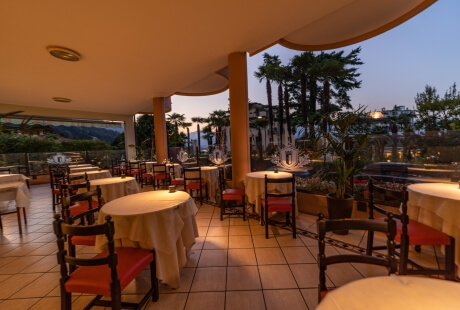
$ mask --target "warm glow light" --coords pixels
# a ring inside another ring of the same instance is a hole
[[[382,118],[383,116],[382,112],[378,111],[373,111],[375,112],[371,112],[369,113],[372,118],[377,119]]]

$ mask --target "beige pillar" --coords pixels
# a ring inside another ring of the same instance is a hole
[[[134,116],[127,116],[124,121],[125,145],[126,159],[131,160],[135,158],[136,154],[135,143],[136,145],[135,138],[135,131],[134,120]]]
[[[168,157],[167,135],[165,114],[166,112],[165,98],[161,97],[153,98],[154,127],[155,133],[156,157],[158,162],[160,163]]]
[[[228,61],[230,106],[230,122],[232,165],[233,186],[239,188],[243,188],[245,175],[250,171],[250,149],[249,138],[250,140],[249,123],[248,92],[247,73],[247,56],[245,52],[237,52],[229,55]]]

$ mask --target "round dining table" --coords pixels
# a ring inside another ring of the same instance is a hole
[[[400,309],[408,310],[431,309],[455,310],[460,309],[460,299],[457,294],[460,292],[460,283],[438,279],[425,277],[403,276],[392,275],[390,276],[383,276],[366,278],[351,282],[329,292],[319,304],[316,310],[334,310],[371,309],[375,310]]]
[[[409,220],[413,219],[445,233],[453,237],[457,240],[460,240],[460,190],[458,181],[450,183],[426,183],[412,184],[408,186],[408,192],[409,196],[408,205],[408,212]],[[455,250],[455,264],[460,267],[460,246],[456,245]],[[457,268],[457,274],[460,278],[460,268]]]
[[[246,174],[244,184],[245,182],[245,192],[247,196],[247,200],[249,204],[255,205],[255,211],[260,214],[260,203],[261,199],[265,196],[265,174],[269,178],[275,179],[292,177],[292,174],[287,172],[279,172],[275,173],[274,171],[259,171]],[[286,192],[290,190],[289,185],[287,184],[269,184],[269,190],[275,190],[281,192]]]
[[[202,179],[207,183],[206,191],[207,190],[209,201],[215,203],[216,201],[215,197],[216,191],[219,187],[219,171],[217,166],[200,166],[201,170],[201,175]],[[193,177],[198,177],[198,173],[196,172],[189,174]]]
[[[83,167],[69,168],[71,174],[72,173],[85,172],[92,171],[96,171],[100,169],[99,167],[93,166],[85,166],[87,167]]]
[[[83,176],[86,174],[88,178],[88,180],[93,180],[105,178],[111,178],[112,176],[109,170],[97,170],[93,171],[82,172],[70,173],[69,175],[70,177]],[[80,182],[78,181],[77,181],[75,182]]]
[[[122,197],[133,194],[139,193],[140,190],[137,182],[134,177],[112,177],[110,178],[106,178],[98,179],[90,181],[91,190],[95,190],[98,185],[100,186],[102,194],[103,199],[107,202]]]
[[[166,190],[158,190],[135,194],[114,200],[104,205],[101,209],[98,218],[98,223],[104,223],[106,215],[111,215],[115,228],[114,238],[116,246],[131,247],[138,247],[150,250],[154,249],[156,254],[156,261],[157,277],[165,283],[174,288],[180,287],[180,269],[187,263],[187,254],[195,242],[195,238],[199,236],[195,216],[198,210],[193,199],[186,192],[180,191],[170,192]],[[99,235],[96,240],[96,250],[101,251],[105,249],[107,241],[105,237]]]

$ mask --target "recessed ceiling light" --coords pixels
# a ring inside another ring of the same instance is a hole
[[[53,97],[52,99],[57,102],[64,102],[66,103],[71,102],[71,99],[67,98],[59,97]]]
[[[53,56],[62,60],[71,61],[79,61],[81,56],[80,55],[80,54],[74,51],[67,48],[55,46],[48,46],[47,49],[49,53]]]

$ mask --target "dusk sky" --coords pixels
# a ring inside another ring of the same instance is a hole
[[[349,93],[354,107],[361,105],[367,106],[369,110],[391,109],[396,105],[403,105],[411,109],[415,107],[414,99],[417,93],[423,92],[426,85],[434,86],[437,90],[439,95],[443,96],[447,89],[455,83],[459,82],[460,72],[460,43],[459,39],[460,27],[460,20],[457,16],[460,12],[460,0],[439,0],[430,7],[407,22],[380,35],[363,42],[340,49],[347,53],[360,45],[362,50],[359,56],[364,63],[358,70],[361,74],[359,78],[362,82],[362,87]],[[200,97],[172,96],[172,112],[184,114],[188,121],[195,116],[207,117],[213,110],[227,109],[229,95],[227,91],[217,95]],[[278,55],[282,61],[282,65],[287,65],[290,59],[301,52],[292,50],[276,45],[252,57],[248,57],[248,80],[249,86],[248,97],[253,102],[267,103],[265,82],[261,83],[254,77],[254,73],[263,62],[263,54]],[[273,84],[273,103],[277,104],[276,86]]]

